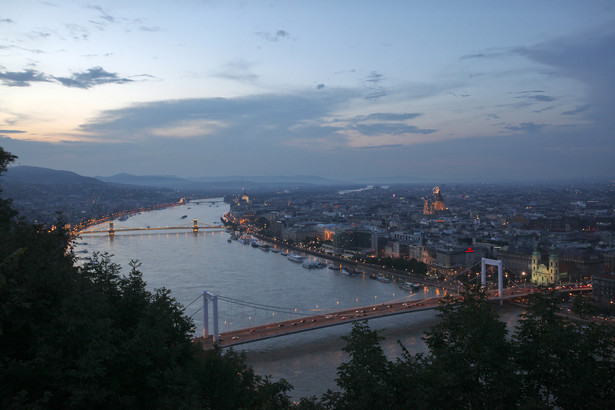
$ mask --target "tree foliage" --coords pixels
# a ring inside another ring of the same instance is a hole
[[[292,387],[284,380],[277,382],[255,375],[242,356],[231,351],[222,353],[219,349],[206,352],[192,341],[193,321],[185,316],[182,307],[167,289],[148,290],[137,262],[131,262],[129,273],[124,275],[108,254],[95,254],[81,267],[76,266],[68,235],[64,230],[32,225],[16,220],[8,202],[2,201],[0,209],[0,408],[12,409],[33,408],[200,408],[223,409],[252,408],[287,408],[291,405],[287,393]],[[15,157],[0,149],[0,173]]]
[[[503,409],[534,408],[547,409],[610,408],[615,401],[615,388],[612,382],[615,375],[615,334],[612,327],[573,323],[558,315],[557,298],[554,294],[537,294],[521,319],[515,333],[510,335],[480,288],[470,286],[457,298],[447,298],[439,308],[440,321],[424,337],[430,353],[412,355],[404,347],[402,356],[391,362],[383,354],[380,345],[381,337],[364,323],[355,324],[349,336],[344,337],[349,360],[338,367],[337,392],[329,391],[319,399],[315,397],[303,399],[299,407],[304,409],[399,408],[431,409],[438,408],[483,409]]]

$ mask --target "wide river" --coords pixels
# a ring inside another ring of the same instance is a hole
[[[202,301],[200,297],[205,290],[220,296],[263,305],[314,310],[314,315],[324,310],[362,306],[402,299],[415,300],[442,295],[442,291],[429,286],[412,293],[400,289],[398,282],[383,283],[360,276],[349,277],[331,269],[307,269],[288,260],[279,253],[267,252],[235,241],[227,242],[231,235],[224,231],[152,231],[116,233],[114,237],[105,234],[85,235],[78,240],[77,255],[83,259],[95,252],[108,252],[127,274],[130,260],[139,260],[145,281],[151,289],[164,287],[171,290],[173,297],[186,307],[186,314],[195,320],[195,335],[200,336],[203,331]],[[294,398],[315,395],[319,396],[329,388],[334,389],[337,367],[345,358],[341,336],[348,334],[352,324],[338,326],[241,345],[234,348],[246,352],[249,363],[259,375],[271,375],[274,379],[285,378],[295,387],[290,396]],[[221,216],[230,208],[219,198],[193,201],[185,205],[134,215],[124,221],[114,220],[115,229],[126,227],[160,227],[190,225],[195,218],[202,224],[219,224]],[[422,337],[425,331],[437,322],[436,311],[425,311],[369,320],[371,329],[378,329],[385,339],[382,345],[389,358],[395,357],[400,351],[398,340],[412,353],[422,352],[426,350]],[[219,305],[220,332],[289,319],[288,314],[273,309],[262,311],[220,300]],[[501,318],[513,326],[518,312],[503,308]],[[106,229],[107,224],[97,227]]]

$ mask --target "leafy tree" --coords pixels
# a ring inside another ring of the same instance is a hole
[[[339,365],[336,382],[342,390],[342,394],[336,398],[330,393],[330,401],[335,403],[335,408],[346,409],[364,409],[387,408],[391,397],[387,382],[387,376],[389,372],[389,363],[380,345],[382,337],[370,329],[366,321],[355,323],[349,335],[341,338],[348,343],[343,349],[348,355],[350,360]]]
[[[129,274],[124,275],[108,254],[95,254],[81,267],[75,266],[75,257],[69,245],[71,239],[62,228],[50,229],[16,220],[8,202],[2,201],[0,216],[0,408],[226,408],[288,408],[290,404],[287,394],[291,387],[286,381],[274,382],[256,375],[242,357],[232,353],[206,352],[192,341],[193,322],[183,314],[183,307],[174,300],[167,289],[148,290],[137,262],[131,262]],[[0,171],[5,170],[7,165],[14,157],[0,149]]]
[[[517,393],[514,370],[511,358],[512,348],[507,338],[507,331],[504,323],[500,321],[492,306],[487,300],[485,291],[479,287],[467,287],[458,298],[448,298],[439,308],[441,321],[426,333],[426,339],[431,355],[426,361],[427,372],[436,380],[430,380],[429,385],[425,385],[423,391],[429,395],[432,406],[441,407],[450,406],[464,408],[507,408],[514,405]]]
[[[527,401],[523,404],[528,407],[565,408],[609,408],[615,401],[615,387],[612,382],[615,376],[615,364],[613,360],[615,351],[615,333],[612,327],[595,325],[591,323],[580,325],[567,320],[558,314],[557,297],[553,292],[541,292],[533,295],[527,312],[523,314],[514,339],[516,350],[515,356],[519,376],[522,383],[522,396]]]

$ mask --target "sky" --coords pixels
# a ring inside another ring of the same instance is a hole
[[[430,182],[548,181],[553,180],[615,180],[615,4],[612,0],[424,1],[264,1],[151,0],[59,1],[3,0],[0,9],[0,146],[19,157],[16,164],[74,171],[85,176],[124,174],[193,177],[237,175],[279,176],[312,175],[343,181],[402,179]]]

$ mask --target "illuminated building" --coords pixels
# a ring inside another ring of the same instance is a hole
[[[531,264],[531,282],[539,286],[548,286],[559,283],[563,277],[567,277],[567,273],[561,273],[559,270],[559,257],[554,246],[552,246],[548,266],[541,264],[541,254],[537,247],[535,247],[532,257]]]
[[[439,187],[435,186],[433,190],[433,198],[434,196],[433,207],[434,211],[441,211],[445,210],[445,203],[440,191]]]
[[[424,202],[423,213],[425,215],[431,215],[437,212],[442,211],[446,209],[445,203],[440,191],[439,187],[435,186],[432,195],[432,199],[431,203],[427,198]]]

